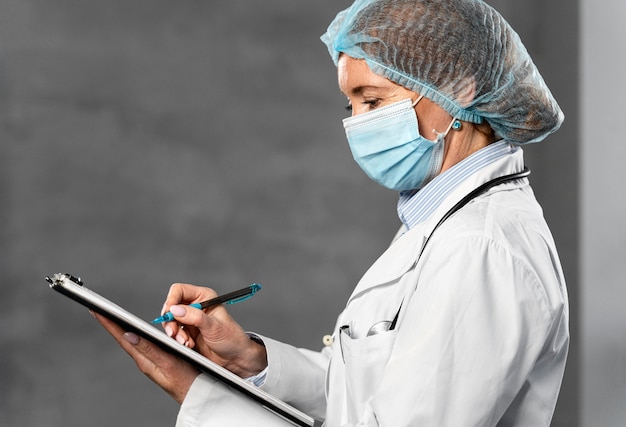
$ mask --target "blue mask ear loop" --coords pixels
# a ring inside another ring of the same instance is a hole
[[[436,141],[438,142],[442,140],[446,137],[450,130],[450,129],[459,130],[462,128],[462,123],[455,117],[454,116],[451,122],[445,131],[445,132],[441,133],[437,132],[434,128],[433,131],[437,136]],[[413,102],[412,107],[414,108],[421,99],[424,98],[424,95],[421,95]]]
[[[462,128],[462,123],[455,117],[453,117],[453,118],[449,125],[445,131],[445,132],[438,133],[434,128],[433,131],[437,136],[436,142],[437,141],[443,141],[447,135],[449,133],[450,129],[459,130]]]
[[[417,104],[424,96],[425,95],[421,95],[413,102],[412,107],[414,108]]]

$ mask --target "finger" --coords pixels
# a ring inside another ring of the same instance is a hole
[[[171,361],[171,356],[152,344],[147,340],[143,339],[133,332],[127,332],[122,335],[123,339],[121,343],[122,347],[130,354],[133,356],[137,365],[142,372],[149,375],[157,366],[168,365]]]
[[[225,308],[220,306],[213,308],[210,315],[199,309],[185,305],[174,305],[169,308],[178,323],[185,325],[183,330],[178,329],[175,336],[180,343],[196,344],[189,338],[201,335],[204,342],[208,346],[225,341],[230,341],[232,337],[231,333],[226,326],[238,325],[232,321]]]
[[[195,346],[195,342],[192,337],[190,333],[189,328],[184,325],[180,325],[178,332],[175,337],[174,337],[177,342],[190,348],[192,348]]]
[[[198,335],[198,329],[192,326],[188,325],[184,325],[176,321],[166,323],[164,327],[165,334],[175,339],[182,344],[193,343],[194,337]]]
[[[110,334],[119,342],[121,338],[125,331],[122,327],[108,318],[98,313],[92,312],[93,315],[104,328]]]
[[[201,287],[189,284],[176,283],[171,286],[162,309],[161,315],[169,311],[172,305],[183,304],[189,304],[208,300],[217,296],[216,292],[209,288],[205,287]],[[162,325],[166,334],[171,337],[176,338],[179,333],[179,323],[175,322],[164,322]]]
[[[126,332],[122,334],[120,344],[123,348],[134,360],[139,370],[155,382],[168,390],[177,382],[178,375],[182,371],[196,371],[195,369],[180,360],[171,354],[163,350],[149,341],[132,332]]]
[[[212,309],[210,315],[194,307],[183,305],[175,305],[169,308],[176,320],[181,324],[185,324],[184,337],[189,337],[188,329],[197,333],[193,338],[198,338],[203,343],[202,348],[196,349],[201,352],[217,345],[215,349],[218,353],[221,352],[229,353],[236,352],[242,342],[248,344],[249,338],[237,323],[233,321],[226,310],[223,306],[218,306]]]
[[[139,370],[160,386],[178,402],[182,404],[187,392],[195,378],[199,373],[195,368],[132,332],[125,332],[123,328],[109,319],[101,315],[93,313],[94,316],[119,344],[134,360]]]
[[[135,334],[129,333],[118,324],[106,317],[94,312],[94,316],[98,321],[113,337],[117,342],[133,359],[137,360],[140,354],[133,341],[139,341],[139,337]]]
[[[175,357],[152,344],[147,340],[143,339],[133,332],[127,332],[119,325],[107,318],[99,314],[95,314],[96,318],[118,343],[134,360],[140,371],[156,382],[159,382],[158,373],[163,370],[166,370],[177,362]]]
[[[197,286],[189,284],[175,283],[170,288],[164,305],[164,309],[168,310],[171,305],[182,304],[189,304],[204,301],[216,297],[217,293],[210,288]]]
[[[200,309],[185,305],[174,305],[170,307],[170,311],[174,316],[177,322],[184,325],[192,326],[198,329],[206,328],[210,328],[213,320]]]

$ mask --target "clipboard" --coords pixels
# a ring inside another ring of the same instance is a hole
[[[59,273],[46,278],[51,288],[90,309],[103,315],[117,323],[128,331],[133,332],[150,341],[164,350],[169,352],[184,360],[203,372],[254,400],[264,408],[296,426],[319,427],[322,423],[279,399],[262,390],[193,350],[177,342],[158,328],[136,316],[97,293],[83,286],[82,280],[69,274]]]

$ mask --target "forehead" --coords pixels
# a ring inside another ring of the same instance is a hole
[[[339,89],[347,96],[361,92],[364,88],[368,88],[386,90],[393,89],[397,90],[402,87],[393,82],[372,72],[368,66],[365,60],[352,58],[342,53],[337,63],[338,79]]]

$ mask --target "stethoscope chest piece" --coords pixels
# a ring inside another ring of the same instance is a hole
[[[369,330],[366,336],[370,336],[389,331],[393,322],[391,321],[382,321],[375,323]]]

